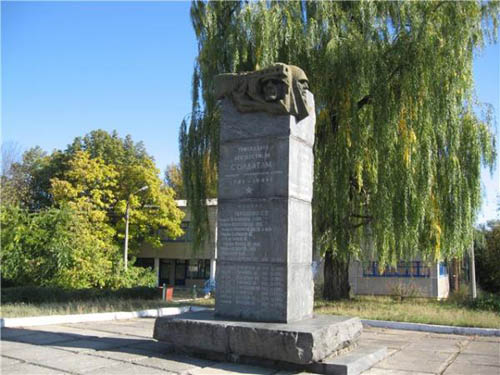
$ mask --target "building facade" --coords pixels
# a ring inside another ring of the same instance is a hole
[[[368,261],[364,262],[356,261],[351,262],[349,269],[349,279],[352,293],[359,295],[398,295],[418,297],[439,298],[437,299],[447,298],[449,293],[449,283],[448,274],[446,266],[443,262],[437,263],[426,263],[419,260],[414,261],[400,261],[396,267],[386,266],[380,270],[377,261]]]
[[[209,238],[201,248],[193,249],[191,239],[191,230],[190,225],[191,219],[191,215],[187,207],[185,200],[178,200],[177,205],[186,214],[181,225],[185,233],[183,236],[175,239],[168,238],[167,236],[162,236],[163,247],[155,248],[147,244],[140,249],[135,265],[154,269],[157,275],[157,282],[159,286],[165,284],[190,288],[194,285],[202,288],[207,279],[215,279],[216,255],[216,236],[217,208],[217,199],[207,200],[210,233]]]

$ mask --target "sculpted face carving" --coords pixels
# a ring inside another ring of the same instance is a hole
[[[263,84],[263,91],[264,99],[266,102],[270,102],[274,101],[278,99],[278,90],[277,83],[272,80],[270,80],[264,83]]]
[[[304,72],[296,66],[277,63],[267,68],[259,71],[251,72],[222,74],[215,77],[215,89],[217,100],[226,97],[231,98],[236,108],[241,112],[257,112],[262,111],[277,115],[290,114],[295,116],[298,122],[315,110],[307,103],[308,79]]]

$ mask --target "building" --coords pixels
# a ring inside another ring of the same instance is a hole
[[[147,244],[141,249],[136,262],[136,266],[151,267],[156,271],[158,276],[158,285],[172,285],[190,288],[195,285],[201,288],[208,279],[215,279],[217,233],[216,235],[217,212],[217,199],[207,199],[210,233],[209,240],[199,249],[192,249],[190,227],[191,216],[184,199],[177,201],[178,207],[182,209],[186,215],[182,223],[185,234],[177,239],[162,238],[164,245],[156,249]],[[398,267],[386,267],[381,273],[376,261],[366,262],[352,261],[349,268],[349,279],[352,293],[359,295],[391,295],[399,293],[415,294],[415,296],[437,298],[447,298],[449,291],[449,281],[446,267],[443,262],[428,264],[418,260],[409,262],[399,262]],[[317,260],[312,263],[316,282],[322,283],[322,260]]]
[[[181,225],[185,233],[182,237],[171,239],[166,236],[162,237],[163,246],[159,248],[155,248],[148,244],[144,245],[140,250],[135,265],[145,267],[150,267],[155,270],[158,276],[158,285],[169,285],[182,286],[190,288],[194,285],[202,287],[207,279],[215,279],[216,241],[216,231],[217,199],[207,200],[210,231],[210,237],[200,249],[192,249],[190,226],[191,216],[185,200],[181,200],[177,201],[177,205],[186,214]]]
[[[387,266],[380,272],[377,261],[369,261],[365,262],[355,261],[351,262],[349,269],[349,279],[352,293],[359,295],[401,295],[405,296],[437,298],[440,299],[448,297],[449,291],[449,283],[448,274],[446,266],[443,262],[437,263],[427,263],[418,260],[414,261],[400,261],[396,267]]]

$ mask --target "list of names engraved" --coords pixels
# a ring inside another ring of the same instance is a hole
[[[267,200],[241,203],[229,203],[221,205],[218,226],[218,257],[225,260],[275,262],[282,262],[286,259],[284,246],[286,246],[284,235],[286,228],[280,226],[278,220],[284,220],[280,212],[286,213],[285,202],[270,204]]]
[[[217,296],[219,305],[231,305],[241,308],[255,308],[259,309],[280,308],[286,304],[286,271],[284,265],[238,263],[230,262],[224,264],[224,271],[219,274],[218,286],[221,286]]]

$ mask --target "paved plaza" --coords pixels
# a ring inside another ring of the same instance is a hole
[[[1,374],[121,374],[183,374],[187,375],[218,374],[264,374],[275,375],[296,374],[292,372],[252,366],[213,362],[170,353],[167,346],[152,339],[154,319],[135,319],[129,320],[70,324],[23,328],[2,328],[1,333]],[[500,375],[500,337],[484,337],[451,335],[371,328],[365,328],[359,345],[372,345],[387,346],[390,355],[373,368],[363,373],[363,375],[418,375],[433,374],[454,375]]]

